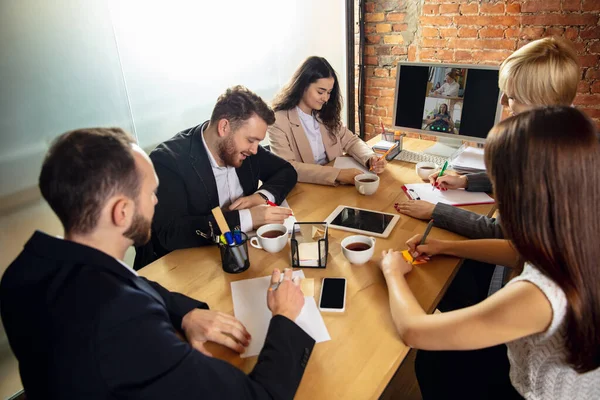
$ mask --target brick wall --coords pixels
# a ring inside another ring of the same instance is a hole
[[[365,132],[367,137],[377,133],[380,119],[388,128],[392,123],[396,65],[399,60],[498,65],[515,50],[532,40],[553,35],[566,37],[573,42],[579,54],[582,67],[582,80],[574,103],[600,124],[600,0],[508,0],[502,1],[434,0],[406,1],[375,0],[365,2],[365,91]]]

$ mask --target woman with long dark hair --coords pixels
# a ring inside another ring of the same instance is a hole
[[[388,286],[392,317],[403,341],[410,347],[431,350],[461,350],[482,349],[506,342],[510,367],[510,382],[519,394],[528,399],[600,399],[600,296],[599,271],[600,249],[597,238],[600,231],[600,143],[594,122],[573,107],[549,107],[523,112],[496,125],[488,135],[485,156],[486,167],[492,182],[506,240],[490,239],[462,241],[446,241],[427,238],[425,245],[419,245],[421,234],[406,243],[416,257],[446,254],[512,267],[517,276],[502,289],[480,303],[463,309],[428,316],[416,300],[404,277],[412,268],[397,251],[384,251],[381,266]],[[419,381],[424,399],[454,394],[461,398],[511,398],[510,389],[499,385],[485,385],[475,376],[455,364],[454,368],[430,382]]]
[[[273,103],[276,118],[276,122],[267,129],[271,151],[290,162],[298,171],[298,181],[325,185],[354,184],[354,177],[362,172],[357,169],[341,169],[323,165],[346,153],[360,163],[378,174],[384,171],[386,163],[384,159],[380,160],[368,145],[344,126],[341,121],[342,99],[336,73],[325,58],[313,56],[306,59],[294,74],[290,81],[277,95]]]

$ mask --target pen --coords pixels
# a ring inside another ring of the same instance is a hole
[[[443,176],[444,173],[448,165],[448,160],[446,160],[441,170],[436,179],[436,184],[438,179]],[[434,184],[432,191],[435,190],[436,186]]]
[[[393,146],[388,149],[383,155],[379,157],[377,161],[379,161],[384,158],[393,150],[399,145],[399,142],[396,142]],[[369,169],[371,171],[373,168],[372,164]]]
[[[273,202],[269,200],[266,200],[266,203],[270,206],[271,206],[278,207],[276,206],[278,205]]]
[[[418,245],[419,246],[424,244],[426,239],[430,232],[432,227],[433,227],[434,219],[430,220],[428,224],[421,240]],[[415,265],[414,264],[416,257],[413,257],[413,260],[411,261],[411,265]]]

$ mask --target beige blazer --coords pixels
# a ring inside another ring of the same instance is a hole
[[[296,109],[284,110],[275,112],[276,122],[268,128],[268,136],[271,152],[291,163],[298,173],[298,182],[313,183],[327,185],[336,185],[336,179],[341,169],[330,166],[323,166],[315,163],[311,147],[305,132],[302,126]],[[332,161],[346,153],[350,155],[360,163],[366,166],[368,160],[375,154],[367,144],[343,125],[336,133],[337,139],[334,143],[325,126],[320,123],[320,129],[325,150],[328,160]]]

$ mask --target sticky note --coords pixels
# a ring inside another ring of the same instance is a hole
[[[405,250],[401,252],[405,260],[410,263],[414,265],[417,265],[427,263],[427,261],[425,260],[420,260],[414,261],[414,259],[408,250]]]

